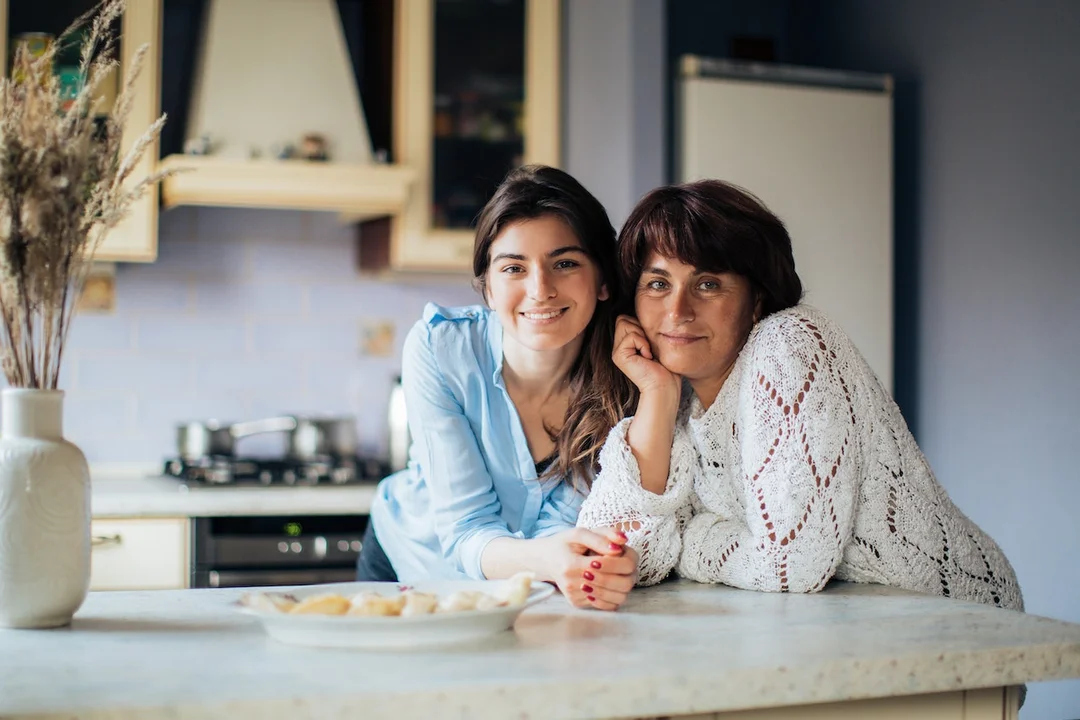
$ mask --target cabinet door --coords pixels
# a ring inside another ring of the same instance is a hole
[[[92,545],[90,590],[102,590],[181,589],[187,587],[189,580],[189,524],[187,518],[94,520],[91,525]]]
[[[123,83],[123,75],[140,45],[149,44],[142,72],[137,82],[136,93],[122,140],[122,152],[126,152],[159,114],[161,0],[129,0],[122,22],[120,49],[121,74],[116,83]],[[97,4],[97,0],[0,0],[0,53],[5,71],[10,65],[14,38],[23,33],[42,32],[57,36],[77,17]],[[98,249],[96,260],[149,262],[157,258],[158,196],[156,188],[132,205],[128,217],[111,231]],[[148,148],[132,176],[136,181],[154,171],[158,157],[158,148],[156,144]]]
[[[391,263],[398,267],[461,270],[470,268],[475,218],[509,169],[525,163],[559,164],[560,0],[398,0],[396,5],[395,98],[394,144],[396,160],[420,173],[406,211],[394,228]]]

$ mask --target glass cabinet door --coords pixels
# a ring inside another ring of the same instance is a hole
[[[120,88],[124,72],[140,45],[150,44],[128,118],[129,125],[121,141],[121,153],[125,152],[140,134],[157,119],[159,113],[158,84],[160,41],[160,0],[129,0],[124,16],[113,32],[119,39],[116,56],[122,68],[101,84],[102,112],[110,110]],[[52,42],[79,17],[99,4],[99,0],[0,0],[0,57],[5,73],[12,72],[15,49],[20,43],[32,48]],[[150,261],[156,258],[157,222],[157,194],[154,190],[131,205],[128,217],[110,232],[98,250],[97,260]],[[82,35],[77,33],[58,51],[53,64],[53,72],[64,92],[77,92],[81,81],[77,72]],[[132,182],[152,172],[157,160],[157,146],[148,149],[133,174]]]
[[[386,239],[390,266],[411,270],[462,271],[470,269],[476,217],[510,169],[524,164],[539,163],[557,166],[560,162],[561,0],[395,0],[394,123],[394,160],[417,172],[417,180],[402,216],[394,220]]]
[[[434,0],[434,29],[432,227],[440,229],[465,229],[473,227],[477,215],[508,171],[524,162],[524,133],[526,0]]]

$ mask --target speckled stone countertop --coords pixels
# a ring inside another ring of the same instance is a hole
[[[451,649],[402,652],[304,649],[280,644],[267,637],[258,623],[229,606],[243,591],[222,590],[92,593],[70,628],[46,631],[0,630],[0,716],[7,718],[257,718],[294,720],[368,717],[483,718],[593,718],[654,716],[907,695],[1080,677],[1080,625],[879,587],[836,584],[817,596],[764,594],[679,581],[637,591],[617,614],[571,609],[559,595],[523,612],[514,629],[483,643]]]
[[[266,487],[187,487],[176,478],[111,472],[95,472],[91,469],[92,514],[94,518],[134,518],[303,514],[324,515],[368,514],[375,491],[376,483],[361,483],[337,486],[299,487],[280,486]]]

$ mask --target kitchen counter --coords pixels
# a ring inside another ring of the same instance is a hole
[[[1080,677],[1080,626],[985,606],[871,586],[836,583],[818,595],[763,594],[679,581],[637,590],[617,614],[573,609],[558,595],[523,613],[514,629],[480,644],[444,650],[380,652],[299,648],[279,644],[265,636],[259,624],[230,607],[243,591],[222,590],[92,593],[69,628],[49,631],[0,630],[0,716],[7,718],[78,718],[89,720],[144,718],[344,718],[348,717],[589,718],[634,717],[788,707],[768,717],[799,717],[809,703],[845,703],[816,709],[831,718],[876,714],[882,703],[901,704],[912,717],[999,718],[1010,691],[974,691],[1034,681]],[[732,717],[765,717],[758,713],[741,713]]]
[[[327,515],[368,514],[376,487],[376,483],[358,483],[353,485],[306,487],[275,486],[271,487],[186,487],[178,479],[134,472],[98,471],[91,468],[92,514],[95,519],[126,518],[277,515]]]

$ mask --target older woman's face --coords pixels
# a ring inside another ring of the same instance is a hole
[[[715,395],[730,371],[752,328],[755,318],[755,300],[750,282],[739,274],[706,272],[677,260],[654,253],[648,259],[637,284],[635,302],[637,316],[658,359],[667,369],[688,379],[700,396],[703,388],[713,388],[706,393]]]

